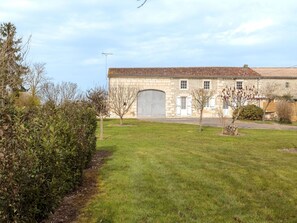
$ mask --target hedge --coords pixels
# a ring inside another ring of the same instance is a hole
[[[242,110],[238,118],[238,119],[243,120],[261,120],[264,114],[263,110],[259,107],[255,105],[251,104],[253,105],[249,105],[243,106]],[[234,113],[237,113],[237,110],[235,110]]]
[[[96,140],[95,136],[96,126],[96,118],[94,110],[85,103],[68,103],[61,106],[47,105],[39,108],[23,109],[18,108],[13,105],[7,105],[0,109],[0,177],[1,184],[0,191],[0,222],[40,222],[47,217],[50,212],[58,205],[62,197],[80,184],[82,180],[82,171],[88,164],[96,147]]]

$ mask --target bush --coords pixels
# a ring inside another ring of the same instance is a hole
[[[0,109],[0,174],[1,181],[0,194],[0,222],[41,222],[56,207],[63,196],[81,183],[82,179],[82,171],[87,165],[91,158],[96,146],[96,140],[95,136],[96,126],[96,119],[95,112],[87,104],[81,103],[68,103],[58,107],[52,105],[48,105],[40,108],[18,108],[9,104]]]
[[[290,124],[292,123],[291,118],[293,110],[292,109],[290,102],[289,102],[285,100],[282,100],[278,102],[276,106],[276,114],[277,112],[279,122],[283,124]]]
[[[264,116],[264,111],[259,107],[255,105],[246,105],[248,106],[244,106],[238,118],[238,119],[243,120],[262,120],[263,114]],[[237,113],[238,110],[235,110],[233,114],[236,113]]]

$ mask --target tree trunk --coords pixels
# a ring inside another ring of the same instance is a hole
[[[203,109],[200,110],[199,124],[199,130],[201,133],[202,129],[202,119],[203,113]]]
[[[123,125],[123,117],[120,117],[120,125]]]
[[[266,111],[268,107],[271,102],[271,100],[268,100],[266,105],[264,109],[262,110],[264,111],[263,114],[264,112],[262,119],[263,123],[265,120]]]
[[[103,117],[104,116],[100,115],[100,138],[98,139],[103,140],[103,131],[104,133],[103,124]]]
[[[244,108],[240,107],[235,115],[232,116],[232,120],[231,124],[230,124],[224,128],[223,134],[228,135],[238,135],[238,128],[235,124],[235,122],[238,118],[243,109]]]
[[[237,112],[236,116],[232,115],[232,119],[231,123],[233,126],[238,117],[239,116]]]
[[[224,130],[223,134],[228,135],[234,136],[238,135],[238,127],[236,125],[232,124],[229,125],[224,128]]]
[[[242,113],[243,107],[240,107],[238,110],[236,115],[234,115],[236,116],[232,115],[232,120],[231,124],[234,125],[235,121],[239,118],[241,111]]]

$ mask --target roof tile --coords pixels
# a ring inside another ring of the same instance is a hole
[[[255,71],[261,75],[261,76],[266,77],[272,77],[287,78],[285,77],[297,78],[297,68],[295,67],[254,67],[256,68],[251,68]]]
[[[126,77],[124,78],[133,77],[157,77],[161,78],[165,77],[174,78],[203,78],[201,77],[210,78],[228,77],[241,78],[256,78],[261,76],[249,67],[168,67],[166,68],[110,68],[108,74],[109,77]]]

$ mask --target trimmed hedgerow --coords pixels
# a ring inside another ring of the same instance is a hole
[[[0,222],[41,222],[57,205],[63,196],[81,183],[82,179],[82,171],[87,165],[91,158],[96,146],[95,129],[96,131],[96,118],[94,110],[84,103],[68,103],[58,107],[51,105],[44,106],[40,108],[32,108],[28,110],[17,108],[12,105],[7,105],[1,109],[0,118],[0,177],[1,181],[0,194]]]
[[[238,118],[238,119],[243,120],[261,120],[264,114],[263,109],[255,105],[252,104],[250,105],[243,106],[242,110]],[[233,111],[236,112],[237,112],[237,110]]]

